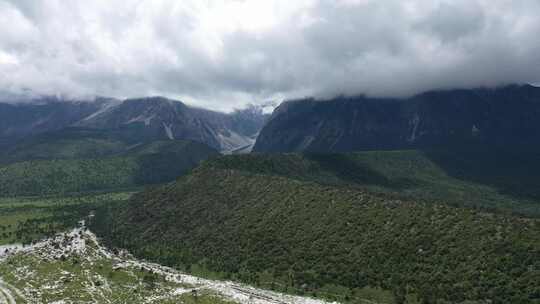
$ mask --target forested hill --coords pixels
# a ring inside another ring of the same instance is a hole
[[[453,205],[521,214],[528,216],[540,216],[540,151],[484,150],[469,151],[449,150],[408,151],[376,151],[335,154],[257,154],[216,158],[210,162],[204,162],[202,166],[209,169],[239,170],[256,174],[276,175],[294,179],[332,185],[361,187],[375,193],[390,194],[403,198],[411,198],[417,200],[438,201]]]
[[[28,138],[21,141],[0,153],[0,163],[9,163],[33,160],[87,159],[117,156],[132,156],[145,154],[166,153],[181,153],[189,151],[195,151],[192,153],[186,153],[187,157],[197,151],[203,155],[216,151],[202,143],[186,140],[163,140],[143,141],[137,133],[129,133],[112,130],[100,130],[84,128],[67,128],[53,132],[49,132]]]
[[[64,138],[58,141],[41,143],[33,146],[40,149],[18,150],[11,156],[15,159],[24,159],[0,166],[0,196],[40,195],[63,194],[77,192],[112,190],[138,187],[146,185],[169,182],[186,173],[199,164],[202,160],[219,155],[217,151],[202,144],[190,141],[172,140],[151,142],[127,149],[124,143],[106,140],[88,138],[72,140]],[[94,157],[80,157],[89,155]]]
[[[238,279],[271,288],[360,303],[360,299],[380,300],[386,303],[421,302],[428,303],[459,303],[467,301],[474,303],[538,303],[540,299],[540,224],[538,220],[500,212],[487,212],[483,209],[465,208],[485,195],[483,203],[490,204],[490,195],[506,209],[518,203],[518,195],[504,192],[496,177],[491,183],[477,175],[464,175],[461,179],[435,165],[426,155],[415,152],[392,152],[397,154],[384,153],[322,156],[282,155],[277,156],[257,155],[220,158],[208,161],[174,183],[136,195],[128,204],[120,208],[104,209],[98,214],[94,229],[111,244],[130,249],[137,255],[182,269],[194,271],[211,271],[221,277]],[[439,198],[452,194],[458,199],[451,204]],[[536,194],[530,192],[530,205],[533,209]],[[435,176],[441,179],[437,182],[428,183]],[[474,191],[484,191],[470,198]]]

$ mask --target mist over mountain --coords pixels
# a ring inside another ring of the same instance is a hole
[[[116,0],[92,2],[72,2],[5,0],[0,3],[0,17],[3,21],[0,34],[0,89],[19,92],[29,88],[39,94],[94,94],[124,98],[157,95],[180,99],[195,105],[212,109],[229,110],[270,99],[289,99],[310,96],[326,99],[340,94],[401,97],[438,89],[469,88],[517,83],[540,83],[540,42],[534,38],[540,30],[540,4],[537,0],[501,1],[474,0],[436,1],[315,0],[227,1]]]
[[[0,0],[0,303],[299,304],[540,304],[540,0],[126,0],[61,1],[57,0]]]
[[[92,128],[124,130],[126,132],[137,132],[138,138],[185,139],[201,142],[224,152],[230,152],[236,149],[252,146],[256,136],[265,121],[266,116],[261,109],[251,108],[236,111],[228,114],[204,109],[191,107],[177,101],[159,97],[128,99],[119,105],[81,120],[75,125]]]
[[[306,99],[284,102],[275,110],[271,118],[260,134],[254,148],[255,152],[295,152],[299,151],[322,152],[440,148],[462,149],[476,146],[506,148],[530,148],[539,146],[540,130],[540,123],[537,118],[540,114],[540,88],[529,85],[513,85],[492,89],[483,89],[435,91],[423,93],[406,99],[380,99],[365,97],[340,97],[329,100]]]
[[[45,132],[58,130],[76,123],[82,119],[98,111],[108,103],[104,100],[98,100],[94,102],[81,102],[77,103],[69,102],[64,102],[55,97],[44,97],[30,102],[13,104],[7,103],[0,103],[0,145],[5,145],[12,144],[23,138]]]

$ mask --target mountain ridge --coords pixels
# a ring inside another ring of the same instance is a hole
[[[393,150],[447,147],[487,146],[500,147],[507,145],[532,146],[540,146],[536,139],[540,136],[540,125],[536,118],[540,113],[540,88],[529,85],[513,85],[499,88],[444,90],[427,92],[408,98],[339,97],[327,100],[320,100],[309,98],[284,102],[274,112],[268,122],[261,131],[253,150],[257,152],[340,152],[374,150]]]
[[[218,112],[189,106],[179,101],[160,97],[140,98],[121,100],[103,97],[97,98],[93,101],[83,100],[64,100],[57,97],[43,97],[33,99],[24,103],[0,103],[0,144],[5,147],[9,146],[23,139],[42,133],[57,131],[69,127],[82,127],[122,132],[129,136],[137,136],[143,141],[170,139],[181,139],[198,141],[225,153],[230,153],[235,150],[253,145],[257,134],[269,115],[263,113],[261,108],[253,106],[227,113]]]

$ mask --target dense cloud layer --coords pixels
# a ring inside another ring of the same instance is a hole
[[[81,1],[47,0],[0,0],[0,91],[16,92],[27,89],[46,94],[56,93],[82,95],[91,94],[126,97],[156,94],[180,98],[202,106],[225,109],[239,106],[243,103],[311,95],[327,97],[338,94],[365,94],[377,96],[394,96],[407,95],[430,89],[460,87],[491,86],[509,83],[540,83],[540,0],[420,0],[412,1],[390,0],[204,0],[103,0]]]

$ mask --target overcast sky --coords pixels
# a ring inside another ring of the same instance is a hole
[[[339,94],[365,94],[373,96],[404,96],[432,89],[462,87],[492,86],[510,83],[540,83],[540,0],[418,0],[414,1],[390,0],[139,0],[0,0],[0,91],[16,92],[27,89],[40,94],[99,95],[125,97],[160,95],[182,99],[196,105],[224,110],[247,103],[307,96],[328,97]]]

